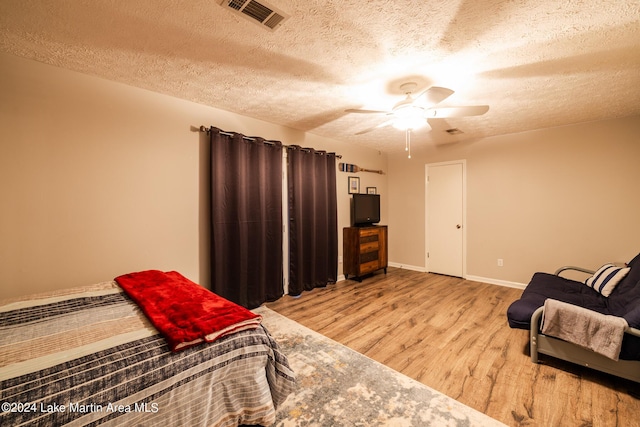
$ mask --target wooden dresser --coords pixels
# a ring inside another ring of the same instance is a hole
[[[386,275],[388,260],[387,226],[366,226],[362,227],[345,227],[343,230],[343,272],[346,280],[350,276],[355,276],[356,280],[361,281],[363,275],[375,272],[375,271],[383,268]]]

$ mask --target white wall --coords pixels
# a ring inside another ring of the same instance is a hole
[[[146,269],[177,270],[193,280],[209,286],[206,174],[208,146],[206,135],[196,130],[201,125],[213,125],[222,129],[335,152],[344,156],[341,161],[386,170],[386,157],[375,151],[308,134],[228,112],[0,53],[0,130],[0,186],[2,197],[0,216],[0,298],[100,282],[128,272]],[[347,173],[338,173],[338,190],[340,254],[342,230],[349,222],[349,196],[347,192]],[[360,174],[362,190],[367,186],[377,186],[383,195],[386,191],[386,176]],[[383,207],[383,221],[386,217],[386,203]]]
[[[640,182],[640,117],[628,117],[501,136],[448,145],[417,148],[409,161],[403,153],[389,156],[389,230],[390,262],[425,267],[425,164],[460,159],[467,159],[467,275],[507,282],[527,283],[535,271],[553,272],[557,267],[569,264],[595,268],[608,261],[628,261],[640,251],[640,201],[638,190]],[[504,259],[504,267],[497,267],[497,258]]]

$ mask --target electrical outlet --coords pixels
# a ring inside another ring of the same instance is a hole
[[[497,259],[497,264],[500,268],[501,267],[504,265],[503,260],[504,259]]]

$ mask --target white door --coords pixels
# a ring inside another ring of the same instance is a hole
[[[464,245],[465,241],[464,220],[465,181],[464,183],[465,165],[464,161],[448,163],[426,165],[426,234],[427,271],[451,276],[464,277]]]

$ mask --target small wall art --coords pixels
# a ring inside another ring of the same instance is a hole
[[[351,194],[358,194],[360,191],[360,181],[359,177],[352,176],[348,176],[348,193]]]

